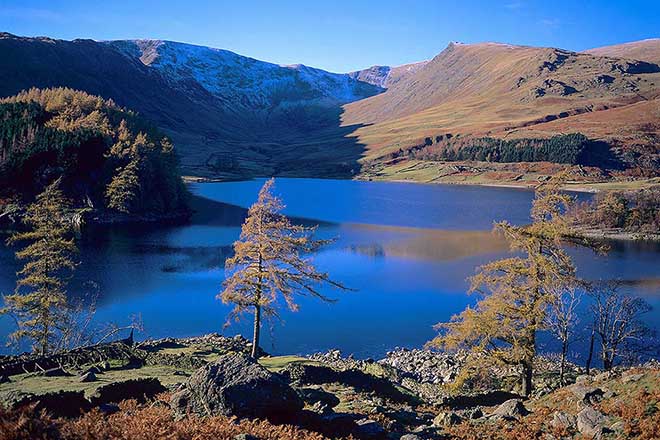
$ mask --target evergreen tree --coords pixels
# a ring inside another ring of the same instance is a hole
[[[450,350],[464,348],[475,354],[466,371],[482,362],[483,355],[499,363],[520,367],[521,376],[521,390],[524,395],[529,395],[532,389],[533,364],[536,353],[536,333],[544,328],[549,307],[557,298],[557,293],[575,284],[575,269],[571,259],[560,246],[562,239],[571,236],[569,225],[563,213],[572,201],[571,197],[560,192],[558,180],[554,180],[538,188],[532,209],[533,224],[525,226],[516,226],[505,222],[497,223],[496,228],[510,240],[512,250],[523,255],[499,260],[481,266],[476,275],[471,278],[471,292],[479,293],[482,297],[474,307],[469,307],[449,322],[439,324],[436,328],[442,332],[428,344]]]
[[[27,209],[27,213],[23,221],[32,230],[14,233],[9,240],[11,244],[26,241],[30,243],[16,253],[16,257],[26,262],[18,274],[17,288],[14,294],[4,296],[4,307],[1,313],[8,313],[16,318],[18,329],[10,335],[10,341],[17,341],[26,337],[32,341],[34,350],[43,355],[51,351],[57,344],[57,335],[62,331],[66,321],[67,302],[65,289],[67,273],[76,268],[72,256],[78,250],[71,236],[71,227],[66,218],[69,203],[60,190],[60,181],[57,180],[46,188]]]
[[[252,205],[244,222],[239,240],[234,243],[235,255],[226,261],[226,268],[229,274],[223,285],[224,289],[218,296],[224,303],[231,303],[235,306],[230,315],[230,319],[238,319],[243,313],[254,312],[254,327],[252,351],[252,357],[257,358],[258,354],[260,330],[262,318],[277,317],[277,307],[282,298],[291,311],[297,311],[298,307],[295,301],[294,295],[310,295],[325,301],[332,301],[317,290],[317,285],[324,282],[343,289],[342,285],[331,280],[328,274],[317,271],[310,259],[302,256],[316,250],[328,242],[324,240],[314,240],[312,236],[316,228],[294,225],[280,212],[283,208],[282,201],[271,193],[275,180],[270,178],[261,189],[256,203]]]
[[[139,160],[133,159],[124,167],[119,167],[116,174],[108,185],[105,193],[108,207],[126,213],[131,213],[134,206],[139,196],[140,189],[139,168]]]

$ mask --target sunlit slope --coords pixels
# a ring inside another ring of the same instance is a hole
[[[605,56],[621,58],[626,58],[645,61],[655,63],[660,63],[660,38],[655,38],[633,42],[596,48],[585,51],[587,53],[598,56]]]
[[[366,124],[354,132],[360,142],[367,145],[367,156],[375,156],[422,141],[425,137],[452,134],[501,137],[522,128],[526,129],[553,120],[572,121],[571,128],[579,131],[583,130],[581,114],[599,114],[590,118],[591,122],[598,121],[589,132],[595,137],[617,136],[615,129],[607,123],[615,113],[603,111],[655,99],[660,95],[660,66],[646,62],[597,56],[550,48],[536,48],[494,43],[467,45],[453,43],[416,73],[395,84],[383,94],[345,105],[342,120],[344,124]],[[656,122],[652,112],[641,112],[634,123]],[[561,129],[561,124],[557,123],[538,131],[548,135],[562,133],[553,131],[553,127]]]

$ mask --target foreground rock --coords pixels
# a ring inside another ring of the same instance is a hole
[[[579,432],[587,439],[598,439],[602,438],[603,432],[603,426],[605,422],[605,418],[603,414],[591,407],[586,407],[577,414],[577,427]]]
[[[5,403],[10,409],[17,409],[26,407],[30,407],[33,412],[37,414],[43,411],[54,417],[76,417],[89,410],[91,405],[82,392],[72,391],[58,391],[37,395],[29,393],[17,394],[6,400]]]
[[[96,406],[109,403],[118,403],[130,399],[134,399],[141,403],[152,399],[157,395],[167,390],[156,378],[144,378],[142,379],[137,379],[115,382],[99,387],[90,399],[91,403]]]
[[[181,418],[191,414],[203,417],[221,415],[254,418],[266,418],[272,421],[284,421],[293,420],[303,407],[303,401],[293,389],[282,379],[258,364],[247,355],[239,353],[222,355],[215,363],[206,366],[195,372],[181,390],[172,396],[171,404],[177,418]]]
[[[529,414],[529,412],[524,405],[520,399],[510,399],[498,406],[489,417],[497,418],[501,418],[506,420],[510,420],[518,418]]]

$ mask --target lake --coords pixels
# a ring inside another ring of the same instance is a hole
[[[262,348],[274,354],[303,354],[335,348],[359,357],[379,357],[396,346],[419,347],[434,336],[433,324],[447,320],[476,299],[466,294],[468,278],[478,265],[508,254],[507,243],[491,232],[493,221],[506,220],[520,225],[528,221],[533,192],[522,189],[464,186],[277,178],[275,191],[286,203],[285,213],[301,223],[319,226],[317,236],[336,240],[313,257],[317,266],[353,290],[346,292],[322,289],[337,302],[324,303],[312,298],[299,298],[300,312],[281,311],[282,321],[265,328]],[[223,328],[229,308],[214,297],[221,291],[225,261],[238,234],[247,209],[254,201],[264,180],[191,184],[196,212],[189,225],[157,226],[88,227],[80,239],[80,265],[69,287],[73,296],[98,288],[98,309],[95,319],[99,322],[127,323],[132,315],[140,315],[146,331],[138,337],[190,336],[213,332],[251,336],[250,320]],[[587,279],[624,279],[630,294],[641,295],[657,309],[645,318],[657,329],[660,325],[657,308],[660,304],[660,243],[614,243],[608,256],[597,256],[585,250],[571,250],[580,274]],[[13,291],[17,266],[12,250],[0,246],[0,293]],[[4,316],[0,320],[0,337],[4,340],[14,324]],[[541,338],[541,350],[552,350],[552,340]],[[578,194],[579,199],[589,198],[588,194]]]

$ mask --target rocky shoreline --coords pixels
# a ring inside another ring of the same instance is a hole
[[[461,438],[459,430],[469,426],[476,431],[508,422],[514,429],[527,420],[544,417],[539,423],[551,430],[554,425],[563,424],[567,430],[591,438],[603,438],[623,425],[615,413],[609,414],[605,403],[616,400],[627,386],[635,389],[640,384],[652,384],[657,395],[660,388],[660,364],[656,361],[631,369],[620,368],[611,372],[586,375],[581,368],[570,364],[567,379],[571,385],[560,386],[557,375],[558,365],[549,358],[539,358],[535,395],[526,400],[516,394],[516,370],[507,368],[489,369],[490,384],[473,384],[468,388],[453,391],[449,386],[460,373],[465,360],[465,353],[451,354],[419,349],[395,349],[380,360],[358,360],[334,350],[305,357],[263,355],[257,363],[249,357],[250,342],[239,336],[231,338],[212,334],[193,338],[170,338],[134,344],[127,340],[62,354],[53,363],[34,356],[0,358],[0,399],[11,412],[30,407],[32,411],[45,411],[60,417],[76,417],[80,412],[100,411],[108,417],[122,411],[120,401],[131,399],[143,404],[156,402],[168,411],[174,421],[190,418],[225,417],[290,424],[331,437],[416,440],[420,439]]]

